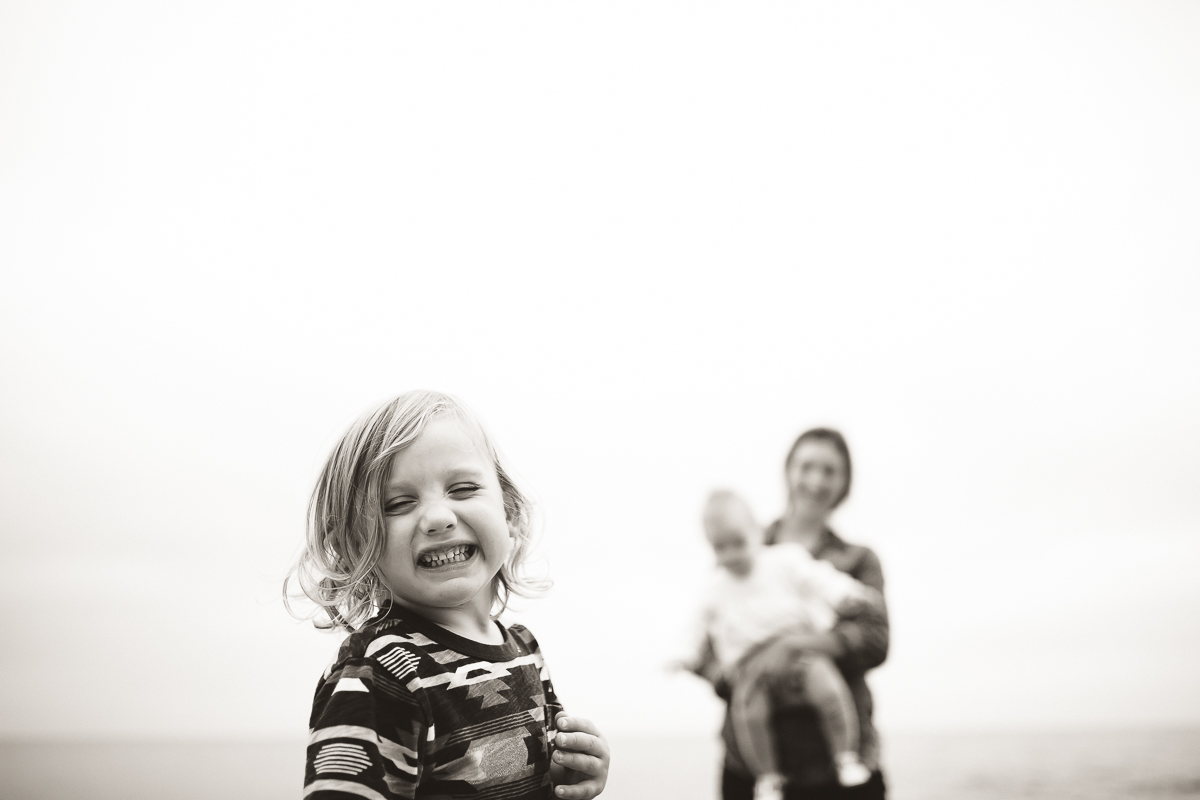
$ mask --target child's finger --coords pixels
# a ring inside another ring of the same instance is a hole
[[[584,753],[556,750],[553,755],[554,761],[563,767],[593,775],[601,775],[605,771],[604,762],[599,758]]]
[[[586,781],[572,785],[560,785],[555,788],[555,793],[556,797],[566,800],[590,800],[600,794],[603,787],[599,785],[597,781]]]
[[[607,743],[600,737],[584,733],[558,733],[555,738],[555,745],[559,748],[587,753],[606,760],[609,756]]]
[[[592,735],[598,737],[602,736],[598,728],[589,720],[585,718],[568,716],[565,712],[560,712],[555,719],[555,727],[561,731],[576,731]]]

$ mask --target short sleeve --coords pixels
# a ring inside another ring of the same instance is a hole
[[[365,797],[387,800],[414,798],[421,775],[421,753],[428,728],[428,714],[400,679],[406,671],[415,671],[417,656],[402,647],[394,646],[371,657],[353,658],[337,663],[319,685],[313,704],[305,777],[305,800],[360,800]]]

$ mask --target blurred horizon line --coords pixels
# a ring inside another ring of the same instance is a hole
[[[886,739],[890,737],[986,736],[1041,736],[1120,735],[1137,733],[1200,732],[1200,720],[1188,723],[1164,723],[1160,724],[1136,723],[1084,726],[1047,725],[1043,726],[887,727],[880,727],[880,734]],[[176,734],[70,734],[58,735],[36,734],[21,736],[0,733],[0,747],[13,744],[98,744],[255,744],[305,743],[307,737],[303,735],[268,734],[198,735]],[[708,733],[661,732],[657,733],[620,732],[605,735],[610,741],[645,740],[691,740],[719,738],[719,730]]]

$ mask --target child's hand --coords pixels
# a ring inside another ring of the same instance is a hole
[[[555,796],[572,800],[591,800],[603,791],[607,779],[610,757],[608,745],[603,736],[591,721],[583,718],[569,716],[564,712],[556,716],[555,723],[558,732],[554,740],[555,748],[550,769],[551,778],[555,786]]]

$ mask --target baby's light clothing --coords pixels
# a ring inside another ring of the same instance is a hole
[[[816,714],[831,754],[854,760],[859,772],[870,774],[858,760],[859,732],[855,702],[836,667],[825,657],[807,653],[779,635],[789,631],[825,632],[833,629],[840,609],[853,600],[870,601],[873,591],[825,561],[817,561],[798,543],[782,543],[757,551],[750,572],[743,577],[721,568],[710,586],[704,609],[705,627],[716,661],[731,687],[730,718],[737,747],[750,770],[760,778],[755,789],[775,787],[767,778],[778,773],[775,738],[771,723],[780,684],[795,685]],[[839,766],[839,780],[845,785],[862,782],[859,775],[843,774]]]
[[[789,542],[760,549],[756,554],[751,572],[743,578],[720,569],[708,590],[704,606],[704,625],[720,665],[726,673],[753,648],[788,630],[829,631],[837,619],[836,608],[851,600],[865,600],[870,592],[864,586],[827,562],[814,559],[802,545]]]

